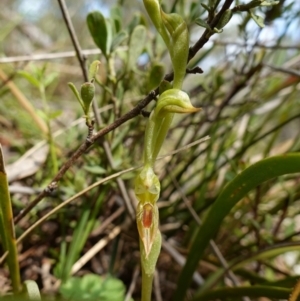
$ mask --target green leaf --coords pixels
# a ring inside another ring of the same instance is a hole
[[[56,110],[56,111],[49,113],[48,118],[50,119],[48,120],[54,119],[58,117],[62,114],[63,111],[61,110]]]
[[[26,71],[20,70],[16,73],[18,74],[25,78],[26,80],[34,86],[39,89],[41,84],[40,83],[37,79],[28,72]]]
[[[88,114],[90,106],[93,100],[95,92],[95,88],[94,83],[89,82],[85,82],[81,87],[81,91],[80,93],[82,101],[84,106],[84,110],[85,114]]]
[[[192,2],[190,6],[189,15],[190,19],[193,20],[199,16],[200,14],[200,3],[198,3]]]
[[[103,15],[98,11],[94,11],[94,12],[89,13],[87,17],[87,24],[90,32],[95,43],[100,49],[105,56],[107,56],[108,33],[107,24],[105,19]]]
[[[99,166],[95,165],[91,166],[84,166],[83,169],[93,174],[105,174],[106,172],[107,171],[103,168]]]
[[[121,44],[128,38],[128,34],[123,30],[119,32],[118,33],[114,38],[111,45],[111,52],[112,52]]]
[[[110,18],[113,20],[115,32],[117,33],[120,32],[122,25],[122,21],[121,8],[119,6],[115,6],[111,8],[110,13]]]
[[[127,68],[130,70],[134,70],[138,58],[141,54],[144,48],[145,48],[146,39],[147,31],[146,33],[146,29],[143,25],[139,25],[134,28],[134,29],[130,37],[129,47],[128,60]]]
[[[95,301],[99,300],[104,301],[123,301],[125,293],[125,287],[123,283],[119,280],[115,278],[111,277],[104,278],[94,274],[87,274],[81,278],[77,277],[73,277],[60,286],[60,292],[63,297],[71,301],[80,301],[82,300]]]
[[[229,22],[232,17],[233,14],[231,10],[229,9],[227,9],[223,14],[216,27],[219,29],[221,29]]]
[[[198,17],[195,21],[195,23],[201,27],[203,27],[211,31],[211,29],[208,23],[207,23],[203,20],[199,18]]]
[[[265,24],[264,26],[264,19],[261,17],[257,15],[253,14],[251,10],[249,10],[249,13],[251,17],[259,27],[264,28]]]
[[[11,280],[13,288],[14,293],[19,292],[21,287],[20,278],[20,270],[18,260],[18,253],[16,245],[15,232],[13,220],[12,204],[11,202],[9,189],[7,175],[6,176],[5,166],[2,148],[0,143],[0,229],[1,241],[4,251],[8,251],[7,263],[9,268]]]
[[[205,3],[201,3],[201,5],[203,8],[209,12],[211,11],[211,8],[206,5]]]
[[[193,301],[201,301],[216,300],[216,299],[220,300],[224,300],[230,298],[239,298],[240,301],[243,296],[247,296],[252,298],[259,297],[263,297],[281,299],[287,299],[292,291],[289,289],[278,287],[261,286],[257,286],[226,288],[219,288],[211,291],[204,294],[199,295],[194,298]]]
[[[251,255],[247,255],[246,258],[237,258],[229,262],[230,270],[235,271],[243,267],[251,262],[258,261],[262,261],[269,258],[273,258],[281,255],[285,253],[294,251],[299,253],[300,247],[299,243],[287,243],[279,245],[270,247],[255,253]],[[209,291],[214,284],[226,274],[227,270],[223,268],[219,268],[207,279],[205,283],[201,286],[196,295],[204,294],[204,292]],[[268,285],[276,286],[276,282],[268,282]]]
[[[68,85],[70,89],[71,89],[75,96],[81,106],[83,110],[84,112],[85,110],[85,108],[82,100],[77,89],[73,83],[71,82],[69,82]]]
[[[164,77],[165,71],[164,65],[160,64],[162,63],[157,63],[153,65],[150,71],[147,86],[148,84],[147,89],[149,91],[155,88],[160,84]]]
[[[147,23],[145,18],[144,15],[143,15],[139,13],[135,13],[134,16],[127,27],[129,34],[131,34],[136,26],[141,25],[147,26],[146,25]]]
[[[291,153],[285,155],[272,157],[265,159],[254,164],[246,169],[238,175],[229,183],[225,186],[212,206],[203,224],[199,229],[196,235],[186,262],[178,281],[177,290],[174,295],[174,300],[176,301],[183,300],[190,283],[193,274],[198,265],[198,263],[210,241],[217,233],[220,226],[223,220],[234,206],[241,199],[252,189],[264,182],[278,176],[295,173],[300,173],[300,153]]]
[[[91,83],[94,80],[98,71],[99,65],[101,64],[99,60],[97,60],[93,61],[90,65],[88,75],[88,79]]]
[[[58,73],[54,72],[52,72],[52,73],[48,75],[48,76],[44,78],[43,83],[43,84],[45,88],[49,86],[50,84],[54,82],[54,80],[58,77]]]

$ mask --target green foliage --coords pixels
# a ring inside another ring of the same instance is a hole
[[[102,14],[98,11],[94,11],[94,12],[89,13],[87,17],[87,22],[90,33],[95,43],[101,50],[105,57],[106,56],[110,53],[109,52],[110,46],[108,40],[109,42],[109,32],[107,22]]]
[[[174,300],[182,300],[190,281],[199,261],[203,254],[207,245],[217,232],[223,220],[237,202],[243,197],[252,189],[266,181],[279,176],[292,173],[300,173],[300,154],[288,154],[283,156],[273,157],[260,161],[244,170],[223,189],[214,203],[205,220],[205,221],[197,233],[190,251],[190,255],[187,260],[186,264],[179,279],[177,293]]]
[[[69,278],[67,282],[63,284],[60,288],[60,292],[66,300],[75,301],[79,301],[83,300],[92,301],[100,300],[107,301],[124,301],[125,289],[124,284],[119,280],[108,275],[106,278],[93,274],[87,274],[81,278],[77,277],[73,277]]]
[[[137,25],[134,29],[130,37],[128,54],[127,65],[127,70],[134,70],[135,68],[138,57],[141,55],[144,49],[147,36],[146,28],[142,25]]]
[[[0,147],[0,230],[2,245],[5,252],[8,252],[7,265],[8,263],[14,293],[18,293],[21,288],[21,284],[18,259],[17,256],[17,249],[16,245],[14,224],[12,222],[13,216],[12,209],[12,205],[10,197],[7,177],[5,169],[3,153],[1,144]]]

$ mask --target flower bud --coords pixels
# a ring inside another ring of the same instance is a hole
[[[95,87],[93,83],[87,82],[81,86],[81,98],[83,102],[85,114],[87,114],[89,110],[91,103],[94,97],[95,91]]]
[[[94,82],[93,81],[95,78],[98,71],[99,65],[101,64],[99,60],[96,60],[92,62],[89,68],[89,73],[88,77],[90,82]]]
[[[178,89],[170,89],[166,91],[160,96],[155,109],[155,113],[159,116],[163,115],[165,113],[190,113],[197,112],[202,109],[200,108],[195,108],[191,103],[188,94]]]

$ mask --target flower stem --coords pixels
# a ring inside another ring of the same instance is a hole
[[[142,269],[142,297],[141,301],[151,301],[151,297],[152,289],[153,278],[154,274],[149,275],[144,272],[144,269]]]

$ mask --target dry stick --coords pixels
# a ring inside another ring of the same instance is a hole
[[[182,255],[173,247],[171,243],[163,238],[162,239],[162,247],[165,251],[169,253],[169,254],[181,267],[185,265],[186,261],[186,258]],[[193,279],[196,284],[201,285],[204,283],[204,280],[197,270],[195,271],[193,275]]]
[[[79,271],[82,267],[83,266],[101,250],[112,240],[122,232],[120,231],[125,229],[124,228],[128,227],[128,219],[125,225],[119,226],[114,227],[106,237],[100,240],[90,249],[76,262],[74,264],[72,267],[71,271],[71,275],[72,275]]]
[[[58,59],[75,57],[77,52],[73,51],[69,51],[67,52],[46,53],[39,54],[35,54],[23,56],[8,57],[0,58],[0,64],[10,63],[21,62],[27,62],[45,60],[51,60]],[[82,54],[85,56],[100,54],[102,52],[98,49],[84,49],[86,50],[82,50]]]
[[[76,54],[80,64],[81,68],[83,72],[86,83],[88,81],[88,77],[86,68],[85,63],[85,58],[83,54],[82,53],[81,48],[78,41],[73,25],[64,0],[58,0],[59,5],[65,22],[71,38],[73,44],[75,49]]]
[[[86,59],[82,51],[76,35],[75,31],[64,0],[58,0],[67,27],[75,49],[83,74],[85,82],[88,82],[88,77],[85,62]],[[131,218],[134,219],[135,216],[135,212],[130,201],[130,199],[123,180],[121,178],[117,178],[117,184],[120,190],[126,205],[127,210],[129,213]],[[112,168],[114,168],[113,156],[108,142],[103,140],[103,147],[107,157],[109,163]],[[98,109],[95,100],[92,104],[95,119],[98,127],[102,125],[101,115],[98,115],[97,112]]]
[[[135,267],[131,283],[130,285],[124,301],[129,301],[131,298],[133,292],[135,288],[138,276],[139,276],[140,271],[140,267],[139,265],[135,265],[137,266]]]
[[[284,49],[291,50],[295,49],[296,50],[300,50],[300,45],[266,45],[259,43],[248,43],[242,43],[231,41],[221,41],[217,40],[212,42],[217,46],[230,46],[232,45],[243,48],[243,47],[260,48],[276,50],[280,50]],[[1,60],[0,58],[0,62],[1,64]]]
[[[229,266],[226,260],[215,242],[211,239],[209,243],[213,251],[221,264],[225,270],[227,270],[228,277],[230,278],[234,285],[235,286],[239,286],[240,284],[239,280],[237,278],[233,272],[229,269]],[[190,203],[181,187],[175,178],[173,177],[172,172],[169,167],[167,169],[171,179],[174,185],[180,194],[185,204],[193,218],[196,222],[198,226],[202,226],[202,221],[194,209],[190,204]],[[249,301],[251,300],[247,297],[243,297],[243,301]]]
[[[288,74],[292,76],[299,77],[300,79],[300,72],[296,70],[284,68],[271,65],[267,64],[264,64],[264,66],[266,66],[274,70],[275,71],[276,71]]]
[[[103,129],[99,131],[91,137],[90,141],[85,141],[79,148],[71,157],[61,168],[57,174],[50,183],[41,194],[40,194],[18,214],[14,220],[15,223],[19,222],[30,210],[34,207],[46,196],[54,189],[58,181],[62,178],[65,173],[84,152],[98,139],[118,127],[125,122],[135,117],[140,114],[145,107],[154,99],[155,99],[159,92],[158,88],[153,90],[141,101],[137,105],[137,106],[111,124],[107,126]],[[207,36],[210,32],[206,30],[203,34],[193,47],[190,48],[188,61],[190,61],[195,55],[205,44],[208,40]],[[225,10],[229,8],[233,0],[226,0],[222,8],[211,23],[210,25],[212,28],[216,26],[218,22]],[[172,81],[174,74],[170,73],[165,75],[164,79],[168,81]]]

